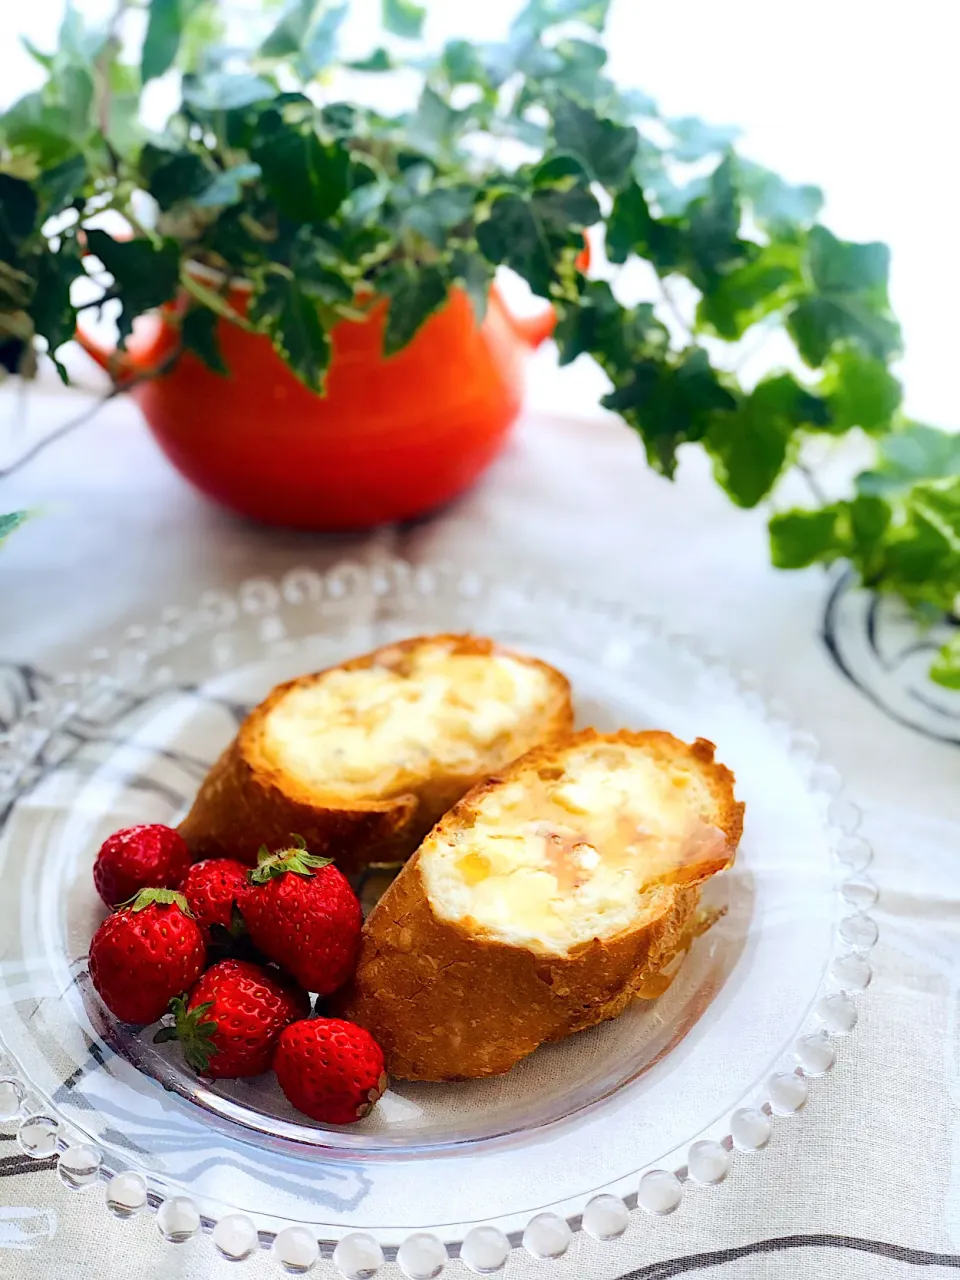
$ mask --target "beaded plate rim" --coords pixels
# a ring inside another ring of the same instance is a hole
[[[459,1258],[478,1275],[500,1272],[513,1249],[521,1247],[542,1262],[561,1257],[579,1229],[599,1240],[617,1240],[627,1228],[633,1211],[663,1217],[679,1208],[689,1186],[714,1187],[726,1178],[734,1161],[766,1147],[775,1122],[797,1114],[809,1100],[809,1080],[829,1073],[836,1060],[836,1042],[855,1029],[857,1002],[873,976],[866,956],[877,941],[877,927],[869,913],[879,897],[874,883],[864,874],[873,857],[870,845],[858,832],[863,812],[844,795],[838,771],[821,761],[817,739],[790,723],[783,705],[762,699],[755,675],[734,669],[712,648],[620,602],[513,578],[507,580],[440,562],[418,565],[395,558],[367,567],[346,561],[322,573],[298,566],[279,579],[257,578],[242,583],[233,594],[208,590],[192,608],[166,608],[154,626],[128,626],[118,647],[94,649],[84,670],[61,673],[41,695],[27,704],[0,740],[0,811],[16,802],[22,779],[53,733],[89,699],[203,630],[229,625],[246,615],[266,615],[280,605],[336,600],[362,592],[376,596],[408,589],[430,597],[446,589],[468,598],[496,585],[518,591],[531,607],[548,598],[572,610],[607,615],[682,647],[705,667],[729,675],[742,702],[788,737],[790,759],[809,768],[808,790],[823,800],[826,830],[835,861],[837,892],[849,911],[837,925],[838,951],[822,977],[812,1010],[807,1010],[791,1044],[765,1082],[763,1104],[734,1110],[722,1141],[693,1139],[684,1165],[642,1172],[635,1192],[621,1197],[599,1189],[577,1214],[535,1213],[523,1229],[507,1232],[488,1224],[473,1226],[458,1240],[443,1240],[429,1232],[412,1231],[397,1245],[381,1243],[374,1235],[355,1231],[319,1239],[313,1229],[293,1224],[277,1232],[259,1230],[246,1214],[228,1213],[216,1220],[201,1214],[188,1196],[163,1194],[162,1179],[152,1188],[139,1172],[112,1172],[93,1145],[64,1138],[48,1098],[47,1115],[23,1110],[29,1084],[10,1072],[0,1077],[0,1125],[16,1125],[19,1149],[38,1160],[56,1156],[60,1180],[74,1191],[104,1183],[107,1208],[122,1218],[148,1208],[155,1213],[160,1236],[177,1244],[207,1232],[221,1256],[238,1262],[261,1249],[271,1249],[282,1269],[303,1275],[324,1257],[348,1280],[372,1276],[384,1261],[396,1261],[409,1280],[433,1280],[449,1258]]]

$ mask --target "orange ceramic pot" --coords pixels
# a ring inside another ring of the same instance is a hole
[[[527,321],[514,318],[493,287],[484,324],[477,327],[467,295],[455,288],[444,306],[425,323],[409,345],[388,359],[381,352],[387,304],[378,301],[363,322],[341,321],[332,331],[332,360],[323,397],[313,394],[294,377],[266,339],[221,318],[217,334],[230,376],[218,376],[188,352],[168,372],[130,387],[161,449],[180,473],[207,497],[239,513],[269,523],[315,530],[357,529],[418,516],[444,504],[470,486],[501,450],[521,404],[523,356],[552,332],[553,311]],[[161,364],[177,344],[177,329],[168,312],[135,334],[124,353],[107,351],[80,333],[81,345],[122,384]],[[245,311],[248,292],[239,285],[228,298],[237,312]]]

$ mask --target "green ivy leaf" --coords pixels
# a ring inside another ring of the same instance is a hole
[[[816,226],[811,229],[808,239],[808,264],[815,284],[821,293],[870,293],[879,289],[885,299],[889,273],[890,257],[889,248],[880,242],[860,243],[841,241],[824,227]]]
[[[19,39],[22,46],[32,59],[45,70],[49,73],[53,70],[55,63],[55,56],[42,53],[26,36],[20,35]]]
[[[737,341],[754,323],[786,307],[803,287],[801,256],[798,246],[790,243],[773,242],[762,248],[754,259],[718,277],[700,299],[697,309],[697,326],[728,341]]]
[[[942,647],[931,668],[930,674],[932,679],[946,688],[960,690],[960,633]]]
[[[482,65],[487,86],[495,90],[501,88],[508,78],[515,72],[516,50],[510,42],[488,42],[476,47]]]
[[[832,419],[832,430],[839,433],[858,427],[867,432],[889,430],[893,416],[900,405],[902,393],[901,385],[884,363],[855,349],[840,349],[829,356],[826,363],[825,375],[817,390],[829,403]]]
[[[846,518],[848,523],[849,554],[856,562],[864,580],[870,583],[882,569],[884,555],[883,542],[892,524],[893,512],[889,503],[877,496],[859,495],[851,501],[844,504]]]
[[[520,88],[512,106],[514,115],[520,115],[531,106],[541,104],[544,97],[550,102],[558,94],[591,105],[599,112],[618,122],[629,121],[630,112],[624,108],[613,81],[601,73],[607,59],[607,52],[600,43],[574,38],[562,38],[548,48],[538,42],[519,46],[516,58],[516,69],[527,77],[527,83]]]
[[[109,96],[107,115],[106,139],[109,143],[113,154],[132,164],[147,133],[140,120],[140,86],[138,70],[119,63],[111,63],[108,72]]]
[[[616,195],[611,213],[607,221],[606,238],[606,250],[611,262],[623,264],[632,253],[650,261],[660,275],[667,275],[678,267],[683,260],[684,248],[682,229],[677,223],[667,220],[659,221],[652,216],[642,189],[636,182],[632,182]]]
[[[582,246],[582,231],[599,218],[599,207],[591,193],[583,187],[576,186],[566,189],[538,189],[528,198],[511,193],[500,196],[492,204],[489,218],[477,225],[476,234],[480,250],[491,263],[508,265],[526,279],[535,293],[549,298],[554,283],[558,278],[558,257],[564,248],[579,250]]]
[[[229,370],[224,360],[217,336],[218,316],[207,307],[195,305],[187,313],[182,321],[181,334],[184,348],[194,353],[214,373],[224,376],[229,376]]]
[[[533,187],[560,187],[564,189],[572,185],[587,187],[590,181],[588,172],[579,160],[569,154],[553,152],[549,154],[531,169],[529,174]]]
[[[621,91],[618,96],[619,105],[628,118],[640,117],[653,118],[657,117],[659,113],[656,102],[651,96],[636,88],[632,88]]]
[[[865,583],[880,590],[894,591],[926,615],[951,609],[960,589],[960,475],[941,480],[918,482],[890,500],[873,494],[860,494],[851,501],[837,502],[815,511],[794,510],[774,517],[769,524],[774,565],[791,570],[819,562],[828,564],[841,557],[849,558]]]
[[[510,33],[511,40],[518,44],[537,39],[553,26],[572,21],[578,21],[598,31],[604,30],[611,0],[529,0],[512,21]]]
[[[31,370],[36,367],[36,354],[28,332],[21,336],[10,336],[9,331],[15,323],[19,323],[25,329],[29,328],[29,323],[19,314],[15,321],[10,317],[0,316],[0,381],[6,375],[20,375],[26,378],[32,376]]]
[[[812,393],[802,386],[789,374],[780,374],[761,381],[750,394],[751,401],[763,411],[787,419],[793,426],[811,429],[823,429],[831,424],[830,406],[820,397]]]
[[[626,422],[642,436],[650,465],[670,479],[675,474],[677,449],[681,443],[701,440],[713,422],[713,414],[732,411],[737,408],[737,400],[722,384],[710,364],[708,354],[700,348],[690,348],[676,361],[642,359],[636,362],[626,380],[616,385],[612,392],[603,397],[602,405],[621,414]]]
[[[945,611],[953,607],[960,588],[960,474],[939,480],[918,481],[904,496],[895,528],[886,546],[883,567],[883,587],[896,591],[911,603],[930,605]]]
[[[283,58],[296,53],[301,49],[319,0],[294,0],[285,9],[279,21],[260,46],[259,53],[264,58]]]
[[[382,0],[382,23],[385,29],[393,35],[412,40],[420,38],[426,11],[424,7],[411,0]]]
[[[341,3],[326,10],[310,32],[304,44],[302,56],[299,61],[299,70],[306,80],[311,78],[329,66],[335,60],[338,44],[339,30],[347,15],[347,3]]]
[[[833,347],[848,341],[855,343],[880,359],[887,359],[900,349],[900,333],[897,324],[874,311],[855,297],[846,299],[812,298],[799,302],[787,318],[787,325],[805,362],[813,368],[822,366]]]
[[[218,174],[192,199],[197,208],[209,208],[236,204],[242,199],[245,185],[261,178],[261,167],[253,162],[239,164]]]
[[[0,338],[5,339],[16,332],[18,323],[24,327],[17,337],[26,338],[30,336],[30,329],[18,314],[29,305],[34,293],[36,283],[33,277],[0,257]],[[4,367],[11,372],[15,367],[5,363]]]
[[[126,241],[117,241],[99,228],[87,231],[88,247],[113,277],[122,308],[118,324],[121,346],[132,331],[133,321],[136,317],[173,299],[177,293],[180,264],[180,247],[174,239],[168,237],[157,243],[141,238]]]
[[[821,561],[837,557],[843,553],[838,536],[838,525],[841,514],[841,505],[836,504],[817,510],[798,509],[775,515],[769,522],[770,547],[773,564],[780,569],[800,569]]]
[[[814,222],[823,205],[823,193],[820,188],[810,185],[791,185],[769,170],[758,164],[738,158],[741,191],[750,203],[754,219],[761,228],[776,236],[791,232],[797,228],[807,228]]]
[[[416,110],[407,122],[407,140],[409,145],[431,157],[437,157],[450,149],[462,119],[461,113],[452,107],[427,84],[423,89]]]
[[[149,80],[162,76],[173,64],[177,56],[182,30],[181,0],[149,0],[148,23],[141,56],[141,79],[145,85]]]
[[[713,458],[716,479],[738,506],[752,508],[771,491],[790,457],[791,446],[798,429],[805,427],[823,427],[830,419],[825,402],[805,391],[788,373],[761,381],[733,412],[719,414],[712,420],[704,443]]]
[[[338,141],[324,144],[311,127],[283,124],[277,112],[271,112],[251,144],[251,156],[261,169],[264,183],[277,206],[285,216],[298,223],[320,222],[330,218],[339,208],[348,192],[349,151]]]
[[[214,0],[184,0],[183,24],[177,61],[182,67],[185,74],[195,75],[200,71],[210,68],[218,62],[218,55],[226,39],[226,21],[222,7]]]
[[[201,77],[193,76],[184,78],[183,99],[188,105],[205,112],[214,112],[238,110],[275,97],[276,89],[266,80],[257,76],[216,71]]]
[[[21,510],[5,514],[0,514],[0,544],[28,518],[29,512]]]
[[[458,248],[453,253],[450,265],[451,279],[462,286],[468,294],[478,326],[482,324],[486,314],[490,289],[494,276],[494,267],[478,253]]]
[[[49,353],[63,382],[68,382],[66,369],[55,355],[59,347],[74,337],[76,322],[76,311],[69,300],[72,282],[84,275],[82,264],[68,243],[58,254],[46,254],[37,261],[36,287],[29,311],[36,332],[47,340]]]
[[[471,216],[476,195],[475,188],[466,183],[449,186],[436,186],[405,210],[402,219],[403,226],[420,234],[437,248],[444,247],[451,230],[463,223]]]
[[[706,194],[693,201],[687,209],[686,252],[689,261],[685,270],[695,285],[705,292],[712,290],[718,280],[736,265],[748,259],[755,247],[739,239],[741,212],[735,178],[735,166],[732,156],[727,156],[710,175]]]
[[[331,355],[329,337],[322,325],[316,301],[302,290],[296,278],[289,274],[270,271],[251,300],[250,319],[269,335],[277,352],[301,381],[313,392],[322,393]]]
[[[550,79],[558,82],[566,91],[584,101],[597,101],[607,93],[612,83],[600,74],[607,61],[607,51],[601,44],[579,39],[568,38],[558,41],[553,51],[559,60],[559,68]]]
[[[951,554],[960,561],[960,474],[941,479],[922,481],[915,485],[910,495],[910,505],[913,511],[938,531],[950,548]]]
[[[304,294],[327,307],[335,307],[339,304],[350,304],[353,300],[353,286],[341,273],[342,263],[323,236],[312,232],[310,228],[301,228],[294,242],[290,260],[290,268]]]
[[[889,249],[879,242],[861,244],[841,241],[825,228],[818,225],[812,228],[807,239],[806,265],[813,282],[813,290],[808,297],[798,302],[788,317],[788,327],[804,360],[812,367],[820,367],[834,347],[845,343],[854,345],[878,360],[885,361],[900,350],[900,329],[888,311],[887,282],[889,270]]]
[[[42,173],[36,184],[36,189],[43,207],[44,218],[53,216],[72,204],[79,197],[88,177],[86,158],[80,153],[65,160]]]
[[[88,26],[83,17],[71,0],[67,0],[58,34],[58,56],[55,61],[63,65],[83,65],[90,67],[104,50],[110,32],[106,26],[96,27]]]
[[[516,69],[527,77],[527,82],[518,93],[512,109],[514,114],[521,114],[529,106],[540,100],[546,87],[550,97],[559,92],[569,100],[572,95],[577,101],[590,102],[596,109],[604,105],[613,83],[599,73],[608,57],[602,46],[586,40],[562,40],[549,48],[536,42],[522,46],[517,50]]]
[[[23,244],[34,232],[39,210],[39,202],[31,185],[25,181],[0,172],[0,253],[4,259],[14,259]]]
[[[712,126],[695,117],[685,117],[664,121],[675,139],[670,149],[677,160],[686,163],[697,162],[711,155],[726,152],[740,135],[741,129],[729,126]]]
[[[179,202],[194,199],[210,185],[214,175],[209,165],[201,155],[191,151],[171,152],[148,142],[142,150],[140,160],[140,172],[148,190],[163,211],[167,211]]]
[[[495,265],[509,265],[527,280],[533,290],[543,296],[549,296],[554,273],[547,247],[529,202],[517,194],[508,194],[498,198],[491,207],[489,217],[478,225],[476,234],[479,247],[486,258]]]
[[[669,333],[656,317],[652,304],[642,303],[632,308],[625,308],[616,299],[607,281],[589,280],[585,285],[576,303],[560,305],[557,325],[554,335],[559,351],[561,365],[569,364],[581,354],[590,354],[613,376],[620,370],[631,367],[639,358],[662,359],[669,345]]]
[[[72,136],[81,144],[86,138],[90,127],[90,113],[94,95],[94,85],[92,73],[84,66],[71,66],[63,69],[58,78],[58,88],[60,101],[69,118]]]
[[[358,121],[362,113],[359,108],[345,102],[334,102],[321,107],[320,118],[320,131],[322,135],[348,140],[355,139],[360,129]]]
[[[876,467],[858,476],[857,485],[859,493],[885,496],[902,496],[918,481],[942,478],[960,474],[960,434],[948,433],[922,424],[910,423],[901,430],[885,436],[879,441],[880,455]]]
[[[392,269],[381,278],[382,287],[390,301],[384,336],[384,354],[390,356],[408,344],[428,317],[446,301],[448,284],[438,266],[424,266],[419,268],[408,262]]]
[[[0,119],[0,135],[8,148],[33,154],[43,169],[51,167],[66,159],[77,150],[69,113],[60,105],[48,103],[40,93],[30,93],[16,101]]]
[[[472,43],[462,39],[457,39],[446,42],[440,58],[439,67],[450,86],[461,84],[476,84],[485,85],[489,83],[487,70],[477,47]]]
[[[703,197],[709,192],[709,182],[706,175],[698,175],[682,183],[674,180],[673,172],[662,167],[659,156],[655,163],[645,160],[642,165],[638,162],[635,166],[645,191],[656,205],[662,217],[682,222],[694,201]]]
[[[615,189],[623,185],[629,178],[639,139],[636,127],[618,124],[597,114],[592,109],[582,106],[570,98],[561,97],[555,107],[553,117],[554,138],[558,149],[574,155],[596,181],[609,188]]]
[[[547,232],[556,238],[554,244],[571,242],[579,252],[583,245],[582,231],[598,222],[602,213],[596,199],[586,186],[576,183],[570,186],[537,188],[531,195],[530,203],[536,217]]]
[[[387,72],[395,69],[395,64],[388,51],[381,46],[375,49],[367,58],[352,61],[346,64],[350,70],[368,73],[378,73]]]

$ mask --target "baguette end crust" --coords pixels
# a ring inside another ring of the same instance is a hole
[[[340,1013],[370,1030],[383,1048],[390,1074],[411,1080],[452,1081],[504,1073],[544,1042],[556,1040],[619,1015],[635,999],[654,994],[665,969],[689,944],[703,880],[731,863],[742,832],[744,806],[733,797],[733,774],[715,760],[713,744],[701,738],[689,745],[661,732],[602,734],[587,729],[557,746],[536,748],[496,776],[475,787],[441,821],[386,892],[366,923],[355,980],[337,1000]],[[487,799],[518,780],[555,768],[572,749],[611,746],[638,748],[667,767],[689,769],[704,783],[713,801],[712,821],[723,834],[723,849],[645,890],[643,909],[632,924],[610,935],[585,938],[563,952],[554,945],[520,945],[473,918],[450,919],[431,897],[429,871],[424,868],[433,848],[472,828]]]

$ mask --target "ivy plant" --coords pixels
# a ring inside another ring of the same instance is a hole
[[[603,36],[609,0],[528,0],[500,43],[451,42],[433,52],[421,40],[425,10],[413,0],[382,0],[383,30],[365,56],[344,61],[337,48],[346,0],[292,0],[256,49],[224,45],[215,0],[149,0],[143,47],[131,58],[120,38],[126,2],[104,26],[92,26],[68,6],[54,52],[29,51],[47,72],[44,87],[15,103],[0,119],[0,367],[29,376],[44,352],[67,378],[58,354],[78,321],[75,283],[100,265],[109,276],[92,305],[118,300],[121,342],[144,311],[184,297],[181,347],[229,377],[215,334],[218,315],[265,334],[299,379],[320,395],[331,355],[330,330],[341,318],[361,318],[374,296],[388,299],[385,355],[403,348],[455,287],[467,291],[480,322],[495,269],[509,266],[556,309],[559,361],[593,358],[610,381],[603,403],[635,431],[654,470],[672,478],[684,446],[705,449],[722,489],[742,508],[765,502],[812,441],[858,431],[874,438],[876,459],[847,499],[774,514],[769,524],[773,562],[784,569],[847,559],[871,588],[897,594],[925,619],[953,613],[960,597],[960,438],[907,420],[892,365],[901,353],[901,333],[888,299],[889,251],[883,244],[842,241],[818,220],[823,198],[816,186],[791,184],[736,152],[736,131],[661,113],[649,96],[618,87],[607,73]],[[734,373],[742,352],[774,329],[785,332],[797,352],[792,365],[748,383]],[[420,84],[406,111],[378,111],[358,92],[347,102],[338,89],[402,69]],[[145,129],[138,106],[144,84],[179,73],[181,101],[161,134]],[[614,267],[638,259],[649,265],[657,287],[645,301],[624,299]],[[931,670],[934,680],[960,687],[960,643],[945,647]],[[253,287],[248,311],[239,316],[214,281],[241,276]],[[120,238],[102,226],[105,211],[122,213],[133,236]],[[593,246],[594,267],[584,268],[584,236]]]
[[[26,520],[28,513],[24,511],[17,511],[0,515],[0,545],[4,542],[6,538]]]

